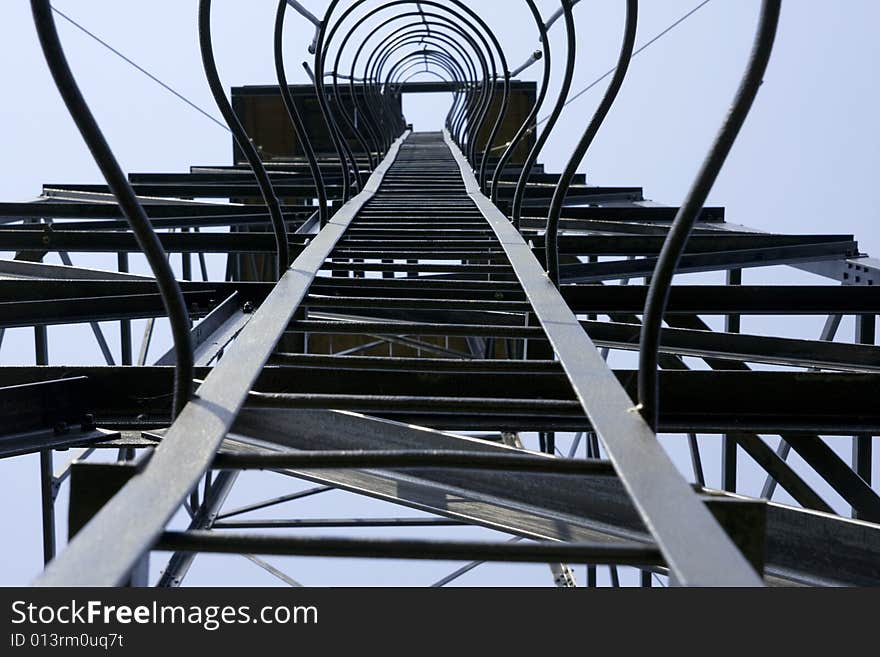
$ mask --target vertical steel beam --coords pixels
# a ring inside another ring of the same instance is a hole
[[[705,479],[700,452],[698,438],[697,434],[693,433],[688,433],[689,450],[691,457],[695,480],[698,485],[702,487],[706,486]]]
[[[725,434],[722,440],[722,489],[731,492],[736,492],[737,484],[737,443],[731,435]],[[725,316],[725,333],[741,333],[741,316],[737,314],[730,314]],[[742,269],[733,269],[726,272],[726,285],[742,285]]]
[[[761,578],[683,478],[605,361],[535,257],[531,249],[505,215],[484,196],[465,158],[448,133],[444,131],[445,140],[455,158],[468,193],[496,235],[576,395],[633,502],[658,544],[670,568],[671,580],[680,585],[763,586]],[[698,552],[692,548],[697,542],[702,547]]]
[[[120,342],[121,364],[125,366],[129,366],[133,364],[132,338],[132,327],[131,320],[120,320]],[[127,252],[119,252],[117,256],[118,266],[118,272],[129,273],[129,257]]]
[[[189,281],[193,280],[192,273],[192,261],[191,254],[187,252],[181,253],[182,263],[182,276],[184,280]],[[182,233],[188,233],[190,232],[189,228],[182,228]]]
[[[872,444],[873,436],[866,434],[854,435],[852,446],[852,464],[855,471],[869,486],[872,482]],[[856,330],[855,341],[859,344],[875,345],[876,337],[876,315],[859,315],[856,319]],[[858,512],[854,508],[852,514],[854,518],[860,517]]]
[[[40,451],[40,472],[42,519],[43,551],[44,563],[48,563],[54,558],[56,542],[55,529],[55,512],[54,503],[55,499],[53,453],[51,449]],[[48,365],[49,360],[47,327],[43,325],[34,326],[35,363],[39,366]]]
[[[132,321],[123,318],[120,322],[120,361],[123,366],[131,366],[133,362],[132,339]],[[120,273],[129,273],[129,257],[127,252],[117,252],[117,268]],[[134,449],[120,448],[118,455],[118,461],[122,462],[135,460],[136,452]],[[146,580],[149,574],[148,562],[136,570],[135,578],[141,580]],[[142,584],[147,585],[145,581]]]
[[[55,529],[55,511],[54,507],[55,491],[53,475],[53,450],[41,450],[40,455],[40,470],[42,515],[43,551],[44,563],[49,563],[55,556],[55,546],[56,542]]]

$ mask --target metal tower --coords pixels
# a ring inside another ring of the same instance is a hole
[[[178,587],[199,553],[243,554],[287,584],[296,581],[258,555],[474,562],[435,583],[443,585],[485,561],[548,563],[558,586],[575,585],[574,564],[587,564],[587,584],[596,585],[598,568],[618,584],[622,568],[635,568],[641,582],[702,586],[880,584],[880,498],[871,485],[872,434],[880,432],[875,317],[880,311],[880,262],[861,254],[851,235],[779,235],[727,223],[724,210],[704,203],[755,97],[772,48],[780,2],[764,0],[752,54],[730,112],[682,207],[656,206],[636,187],[598,187],[575,173],[616,98],[633,52],[638,2],[629,0],[619,60],[599,108],[586,126],[559,122],[572,84],[576,2],[568,1],[547,21],[528,0],[543,47],[521,67],[512,70],[485,17],[459,0],[330,3],[319,19],[291,0],[279,1],[275,40],[278,87],[235,90],[231,104],[219,82],[211,45],[210,0],[200,1],[200,41],[207,80],[238,145],[233,166],[195,166],[187,174],[122,174],[64,60],[47,1],[31,1],[48,63],[68,107],[107,180],[107,185],[49,184],[35,203],[0,203],[0,249],[16,255],[0,261],[0,326],[34,328],[35,367],[0,367],[0,456],[41,454],[45,570],[36,585],[147,585],[149,560],[171,552],[157,584]],[[303,518],[285,503],[342,490],[421,512],[378,518]],[[291,7],[316,26],[311,88],[289,86],[282,55],[284,17]],[[85,367],[50,362],[47,326],[90,323],[107,363]],[[442,132],[413,133],[402,114],[401,95],[429,89],[450,91],[455,98]],[[742,333],[741,317],[827,315],[825,330],[817,341]],[[226,503],[244,471],[291,482],[289,493],[235,508]],[[743,270],[778,265],[809,271],[842,285],[742,285]],[[551,175],[537,163],[552,130],[584,131],[564,172]],[[560,18],[567,32],[564,68],[562,92],[550,99],[551,27]],[[698,436],[722,444],[721,490],[708,489]],[[70,485],[69,542],[56,552],[54,501],[60,486]],[[759,498],[737,493],[738,466],[762,470],[767,482]],[[116,253],[118,272],[76,267],[74,253]],[[168,316],[175,347],[157,359],[148,352],[152,332]],[[452,530],[466,525],[498,530],[514,540],[459,541]],[[720,271],[725,284],[682,284],[673,274]],[[98,322],[117,322],[123,351],[117,363]],[[818,477],[850,506],[839,515],[810,482]],[[843,316],[858,318],[855,343],[834,341]],[[129,254],[146,253],[155,276],[129,274]],[[514,81],[525,68],[543,61],[545,74],[538,86]],[[692,459],[693,477],[682,476],[669,454],[684,449]],[[851,436],[851,462],[832,449],[829,436]],[[225,256],[225,277],[211,279],[207,258]],[[430,529],[433,538],[413,539],[382,531]],[[75,450],[76,460],[55,472],[57,450]],[[615,366],[625,352],[639,355],[638,369]],[[149,319],[138,350],[131,322]],[[119,453],[116,462],[88,458],[101,449]],[[168,529],[183,507],[189,527]],[[59,254],[65,266],[42,264],[49,253]],[[771,502],[778,487],[795,503]],[[437,79],[428,84],[410,79],[427,71]]]

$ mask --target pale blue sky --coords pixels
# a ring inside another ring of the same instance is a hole
[[[876,63],[879,55],[880,4],[872,0],[785,0],[773,59],[751,116],[710,198],[711,203],[728,207],[728,220],[773,232],[854,233],[865,252],[880,252],[879,216],[871,191],[880,163],[880,137],[875,126],[878,105]],[[759,0],[715,0],[635,59],[618,101],[583,165],[592,184],[643,185],[647,198],[675,205],[683,196],[726,110],[744,67],[759,7]],[[190,164],[228,164],[231,152],[230,135],[60,19],[59,29],[75,74],[126,171],[185,171]],[[0,178],[0,200],[23,200],[37,196],[43,182],[97,182],[100,178],[49,77],[31,23],[29,3],[25,0],[4,0],[0,24],[0,81],[7,92],[0,108],[2,150],[8,164]],[[199,105],[217,115],[201,70],[196,34],[196,0],[55,0],[54,4]],[[274,83],[271,37],[276,2],[214,0],[214,26],[218,63],[225,86]],[[33,457],[0,463],[0,513],[14,520],[4,523],[9,539],[0,560],[0,584],[27,583],[40,567],[37,465]],[[617,56],[624,5],[620,0],[584,0],[575,8],[580,27],[576,90],[612,66]],[[429,581],[453,568],[424,565],[412,570],[374,561],[355,571],[334,564],[276,559],[294,577],[310,584],[398,582],[405,573],[414,572],[412,584]],[[471,2],[489,21],[516,66],[537,46],[537,37],[523,2],[504,0]],[[560,169],[605,86],[602,84],[570,106],[543,159],[551,170]],[[697,0],[643,0],[638,43],[641,44],[697,4]],[[546,584],[550,582],[546,566],[492,566],[476,571],[461,583]],[[349,496],[305,503],[290,512],[317,515],[394,514],[369,502],[353,502]],[[53,340],[52,363],[87,362],[98,357],[86,328],[65,341]],[[288,67],[293,82],[305,82],[299,62],[306,58],[312,30],[296,17],[289,20]],[[424,130],[437,127],[441,97],[428,96],[406,102],[409,118]],[[27,333],[11,331],[0,352],[0,364],[33,362]],[[220,567],[231,582],[272,582],[246,562]],[[202,557],[188,582],[209,583],[217,571],[212,565],[231,563]],[[819,322],[810,320],[780,328],[791,335],[816,336]],[[791,282],[812,282],[806,275],[785,271],[773,272]],[[769,273],[746,273],[746,282],[768,281]],[[546,17],[559,3],[549,0],[538,2]],[[324,0],[303,3],[319,14],[327,3]],[[108,266],[109,260],[77,259],[80,264]],[[267,494],[290,489],[283,478]],[[561,47],[561,24],[554,28],[555,45]]]

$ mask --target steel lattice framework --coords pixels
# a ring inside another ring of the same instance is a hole
[[[759,586],[763,584],[876,585],[880,582],[880,498],[871,485],[872,434],[879,432],[880,352],[874,345],[880,263],[860,253],[851,235],[779,235],[727,223],[723,208],[705,207],[706,199],[754,99],[771,53],[781,3],[764,0],[754,47],[730,113],[681,208],[648,203],[639,187],[594,187],[576,173],[624,81],[635,42],[637,1],[622,0],[627,18],[617,67],[595,114],[584,127],[560,121],[573,81],[577,26],[572,0],[546,21],[528,0],[542,48],[514,70],[485,17],[461,1],[330,1],[323,16],[315,17],[293,0],[279,0],[275,34],[277,90],[302,154],[280,158],[260,152],[222,86],[213,58],[210,0],[200,0],[200,41],[207,80],[238,147],[234,166],[194,167],[189,174],[122,174],[76,86],[59,43],[48,1],[31,0],[43,49],[62,96],[107,180],[107,185],[53,184],[33,203],[0,203],[0,250],[17,254],[0,262],[0,327],[34,327],[36,367],[0,367],[1,457],[40,452],[46,568],[37,585],[144,585],[150,551],[173,552],[158,585],[179,586],[198,553],[550,563],[558,585],[574,584],[569,564],[586,564],[591,585],[598,566],[638,568],[647,587],[655,574],[681,586]],[[353,492],[432,514],[418,519],[255,519],[246,514],[330,490]],[[493,528],[522,540],[503,542],[306,537],[269,530],[462,525]],[[285,17],[314,23],[312,112],[288,84],[283,55]],[[413,133],[401,113],[400,95],[420,88],[414,77],[428,73],[454,100],[442,132]],[[47,326],[90,323],[107,364],[85,367],[49,364]],[[283,473],[317,487],[231,511],[223,506],[242,471]],[[741,333],[742,315],[828,316],[817,341]],[[818,274],[843,285],[742,285],[742,270],[780,265]],[[536,164],[553,130],[584,130],[564,171],[556,176]],[[545,66],[539,92],[511,130],[511,106],[518,74],[539,61]],[[717,436],[722,445],[721,491],[707,488],[697,434]],[[747,454],[768,477],[760,498],[736,491],[737,453]],[[71,541],[56,555],[54,499],[69,478]],[[693,482],[681,475],[657,435],[682,434],[693,462]],[[175,348],[148,365],[153,321],[169,317]],[[117,253],[118,272],[72,266],[71,253]],[[852,517],[838,515],[808,481],[818,476],[850,506]],[[727,272],[724,285],[673,284],[674,273]],[[118,321],[123,351],[117,365],[98,322]],[[129,274],[129,253],[146,253],[155,277]],[[834,341],[844,316],[858,318],[855,343]],[[638,352],[639,370],[612,369],[609,355]],[[206,254],[226,256],[225,280],[210,280]],[[840,458],[826,437],[852,436],[852,462]],[[547,97],[554,54],[564,75],[558,98]],[[138,358],[133,350],[132,321],[150,319]],[[565,25],[564,55],[551,48],[550,29],[558,19]],[[79,458],[53,473],[53,451],[75,448]],[[168,531],[168,522],[184,506],[190,516],[186,531]],[[87,460],[98,449],[120,450],[117,464]],[[769,502],[778,486],[797,504]],[[712,330],[704,316],[724,316],[724,331]],[[541,449],[525,450],[522,438],[535,432]],[[289,584],[293,580],[256,557],[248,556]],[[42,263],[49,253],[60,254],[64,267]],[[182,253],[180,281],[168,263]],[[194,281],[192,256],[197,256],[203,280]],[[536,117],[551,104],[549,119],[542,128]],[[788,462],[793,450],[811,472]]]

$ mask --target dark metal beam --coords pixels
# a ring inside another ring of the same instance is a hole
[[[487,220],[504,248],[537,317],[556,353],[576,394],[638,510],[651,529],[677,583],[684,585],[761,585],[760,579],[741,553],[688,487],[626,394],[556,289],[544,274],[527,245],[503,214],[483,195],[464,158],[446,133],[445,138],[458,164],[469,195]],[[699,554],[694,554],[689,536],[700,535],[701,549]],[[724,570],[718,570],[717,563],[726,563]]]
[[[397,155],[398,143],[372,177],[365,190],[339,211],[334,218],[296,259],[230,349],[229,353],[211,372],[169,430],[143,473],[134,479],[109,501],[35,582],[39,586],[77,585],[120,585],[137,561],[149,548],[183,500],[205,471],[243,404],[251,387],[320,268],[357,212],[375,193],[386,171]],[[113,554],[103,554],[100,548],[107,533],[120,536]],[[130,524],[130,509],[134,506],[144,509],[135,527]]]

